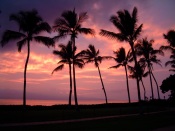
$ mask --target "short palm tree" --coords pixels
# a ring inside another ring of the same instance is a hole
[[[129,62],[131,57],[129,56],[131,55],[130,51],[126,54],[125,50],[122,46],[118,51],[114,51],[115,57],[113,57],[113,58],[117,64],[117,65],[110,67],[111,68],[116,68],[116,69],[122,66],[125,68],[126,79],[127,89],[128,95],[128,99],[129,103],[131,103],[130,96],[129,86],[128,79],[127,67],[128,63]]]
[[[99,66],[99,64],[105,59],[111,58],[106,56],[103,57],[99,55],[100,53],[100,51],[99,50],[95,50],[97,49],[92,45],[91,44],[89,45],[87,50],[85,50],[84,59],[86,60],[85,63],[92,63],[93,62],[96,68],[97,66],[98,70],[102,86],[102,88],[104,92],[106,104],[108,103],[107,95],[106,92],[102,78]]]
[[[146,89],[144,85],[143,80],[142,78],[147,76],[148,74],[148,72],[145,72],[145,65],[140,65],[141,64],[139,64],[138,68],[139,66],[138,71],[139,80],[142,84],[142,85],[144,92],[144,99],[145,101],[147,97],[146,96]],[[129,78],[136,79],[136,69],[134,67],[130,66],[128,66],[128,68],[130,72]]]
[[[88,18],[87,12],[83,12],[79,14],[76,13],[74,8],[74,10],[73,11],[69,10],[63,12],[60,17],[56,19],[53,27],[54,31],[57,31],[58,33],[58,35],[53,38],[56,40],[62,38],[64,38],[70,35],[71,40],[73,43],[73,50],[75,47],[75,38],[79,37],[78,36],[78,34],[86,34],[94,35],[95,33],[95,31],[93,29],[87,28],[82,27],[82,23],[86,21]],[[74,58],[73,61],[73,73],[74,87],[74,91],[75,103],[77,107],[78,105],[77,97],[76,86],[75,73]]]
[[[60,59],[59,63],[58,61],[58,66],[53,70],[52,74],[57,71],[59,71],[63,69],[65,64],[68,64],[69,68],[70,83],[70,87],[69,100],[69,105],[71,106],[72,88],[72,69],[71,71],[72,67],[71,69],[72,59],[72,55],[73,53],[72,48],[72,44],[70,41],[66,46],[62,44],[59,45],[60,50],[55,50],[54,49],[53,54],[59,57]]]
[[[134,48],[134,42],[136,41],[142,30],[142,24],[138,26],[137,23],[138,22],[137,15],[137,9],[135,6],[134,8],[131,15],[128,10],[120,11],[117,12],[117,15],[115,15],[111,16],[110,20],[113,24],[118,30],[119,32],[117,33],[101,29],[100,35],[105,36],[109,38],[118,40],[122,42],[124,41],[128,42],[131,48],[131,49],[133,56],[134,61],[137,68],[138,62],[137,64],[136,54]],[[138,97],[139,103],[141,100],[140,92],[139,81],[138,76],[136,76],[137,84]]]
[[[138,56],[142,56],[141,57],[139,61],[147,67],[148,69],[150,80],[151,87],[152,99],[154,99],[154,96],[152,82],[152,75],[154,78],[153,74],[152,69],[153,71],[153,63],[158,64],[161,66],[160,62],[161,63],[162,62],[158,59],[157,58],[157,54],[164,55],[163,51],[159,49],[157,50],[155,50],[152,46],[152,45],[154,42],[154,40],[152,40],[148,41],[147,38],[144,38],[144,39],[137,41],[139,42],[135,45],[136,51]],[[158,87],[157,88],[158,97],[160,100],[160,97]]]
[[[74,58],[75,66],[80,67],[78,68],[83,68],[84,66],[84,62],[82,58],[84,51],[82,51],[76,54],[76,52],[77,48],[75,47],[73,51],[72,48],[72,43],[70,40],[66,46],[61,44],[58,46],[61,48],[58,52],[58,50],[54,50],[53,53],[54,54],[58,56],[61,60],[57,63],[59,64],[58,67],[57,67],[53,70],[52,74],[56,71],[62,70],[64,68],[64,64],[68,64],[69,66],[69,70],[70,82],[70,86],[69,101],[69,105],[71,106],[72,90],[72,70],[71,66],[73,62],[72,54],[74,54]]]
[[[53,39],[50,38],[45,36],[38,36],[38,34],[44,31],[49,32],[51,31],[51,28],[48,23],[44,22],[42,18],[39,16],[37,11],[35,10],[31,10],[33,11],[21,11],[16,14],[11,14],[9,19],[15,21],[18,25],[19,26],[19,30],[18,31],[6,30],[3,34],[1,44],[3,46],[9,42],[9,41],[16,40],[20,40],[18,41],[17,41],[18,51],[21,52],[22,47],[27,44],[27,58],[25,63],[24,74],[24,85],[23,100],[23,104],[25,107],[26,103],[26,77],[27,67],[29,59],[30,53],[30,45],[31,41],[35,41],[41,43],[42,43],[48,47],[54,45],[54,43]]]

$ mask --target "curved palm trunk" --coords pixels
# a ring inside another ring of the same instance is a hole
[[[97,66],[100,78],[102,85],[103,92],[104,90],[106,104],[108,103],[106,92],[104,86],[103,81],[101,76],[101,72],[100,71],[99,66]]]
[[[130,96],[129,85],[128,81],[128,77],[126,65],[123,67],[125,67],[126,79],[127,87],[128,97],[129,103],[131,103]]]
[[[69,64],[69,69],[70,81],[70,87],[69,100],[69,106],[71,106],[71,102],[72,92],[72,75],[71,64]]]
[[[152,70],[151,73],[155,82],[157,87],[158,99],[160,99],[159,89],[157,81],[155,78],[154,74],[153,76]]]
[[[23,106],[26,106],[26,77],[27,67],[29,59],[30,53],[30,44],[28,39],[27,47],[28,49],[27,56],[25,64],[24,73],[24,84],[23,97]]]
[[[144,91],[144,100],[146,100],[146,91],[142,78],[141,81]]]
[[[74,53],[73,55],[73,74],[74,88],[74,97],[75,101],[75,105],[78,109],[78,102],[77,97],[76,86],[76,82],[75,71],[74,58]],[[71,37],[71,39],[73,43],[73,51],[75,47],[75,37]]]
[[[139,73],[137,73],[138,71],[138,67],[137,69],[138,65],[136,56],[133,45],[135,44],[132,42],[130,44],[133,56],[135,64],[136,70],[136,81],[137,85],[138,97],[139,102],[141,102],[140,88],[139,82],[139,78],[137,74]]]
[[[148,64],[148,68],[149,72],[150,80],[151,87],[152,99],[154,99],[154,96],[152,83],[151,70],[149,62]]]

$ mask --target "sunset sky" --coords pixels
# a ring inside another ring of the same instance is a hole
[[[143,24],[143,29],[140,38],[148,37],[149,40],[154,39],[155,41],[153,46],[156,50],[162,45],[167,45],[166,41],[163,37],[163,33],[167,33],[168,30],[175,29],[175,0],[0,0],[0,7],[1,12],[0,17],[0,36],[2,36],[3,31],[7,29],[14,30],[18,30],[17,24],[13,21],[9,21],[9,15],[13,13],[17,13],[21,10],[28,10],[37,9],[40,16],[52,26],[56,18],[60,17],[61,13],[66,10],[72,10],[75,8],[77,13],[84,12],[88,12],[89,18],[82,26],[94,29],[97,34],[93,37],[91,36],[79,35],[76,41],[76,45],[79,51],[87,48],[89,44],[93,44],[98,50],[99,48],[101,56],[114,56],[113,51],[117,50],[121,47],[124,47],[127,51],[129,48],[129,44],[125,42],[120,42],[115,40],[111,40],[105,37],[100,36],[99,33],[100,29],[103,29],[116,32],[118,31],[109,20],[111,15],[115,15],[117,11],[125,9],[132,11],[135,6],[138,10],[138,24]],[[56,50],[59,43],[67,44],[69,37],[67,39],[57,42],[55,48],[48,48],[39,43],[31,42],[31,53],[28,65],[27,76],[27,99],[67,100],[69,95],[69,78],[68,65],[62,71],[56,72],[52,75],[50,74],[56,66],[59,59],[51,53]],[[21,53],[17,52],[17,47],[15,41],[11,41],[4,48],[0,47],[0,99],[22,99],[23,87],[23,78],[24,66],[26,58],[27,46],[24,46]],[[104,95],[97,69],[91,62],[82,69],[76,69],[77,89],[78,100],[104,100]],[[104,83],[109,101],[116,100],[120,101],[124,100],[128,100],[127,94],[126,83],[124,68],[112,69],[107,68],[116,64],[113,60],[105,60],[100,66],[101,71]],[[154,73],[160,87],[163,80],[173,73],[168,71],[170,67],[164,67],[165,63],[169,58],[170,53],[165,52],[165,56],[160,58],[162,62],[162,68],[158,65],[154,65]],[[129,79],[130,92],[132,101],[138,100],[136,83],[135,79]],[[150,97],[151,93],[150,82],[148,78],[143,78],[147,93],[147,97]],[[153,86],[155,98],[157,98],[156,86],[154,82]],[[58,33],[44,34],[45,35],[52,37]],[[143,98],[143,89],[140,85],[142,98]],[[161,99],[165,95],[161,93]]]

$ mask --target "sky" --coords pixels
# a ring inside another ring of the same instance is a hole
[[[1,9],[0,18],[0,39],[1,39],[3,32],[8,29],[17,31],[18,27],[16,23],[12,21],[9,21],[9,15],[13,13],[17,13],[21,10],[28,10],[37,9],[40,16],[53,27],[55,19],[59,18],[63,11],[76,9],[76,13],[87,12],[89,17],[87,21],[83,23],[83,27],[91,28],[95,30],[96,34],[93,36],[77,35],[76,44],[78,51],[87,49],[89,44],[93,44],[96,48],[100,50],[100,56],[114,56],[113,51],[117,51],[120,47],[124,47],[128,52],[129,48],[129,44],[126,42],[120,42],[116,40],[111,40],[105,37],[99,36],[100,28],[118,33],[118,31],[109,20],[112,15],[116,14],[117,11],[125,9],[132,13],[133,8],[137,6],[138,12],[138,25],[143,24],[143,30],[139,38],[139,39],[147,37],[149,39],[154,39],[153,47],[157,49],[162,45],[168,45],[162,34],[166,33],[171,29],[175,29],[175,0],[97,0],[29,0],[0,0],[0,11]],[[56,72],[51,76],[51,72],[57,67],[58,57],[53,55],[53,50],[58,50],[58,44],[67,44],[69,37],[66,39],[56,42],[56,46],[48,48],[41,44],[33,42],[31,44],[31,53],[28,65],[27,74],[27,99],[62,100],[68,100],[69,92],[69,78],[68,65],[62,71]],[[0,99],[22,99],[23,91],[23,78],[24,66],[26,58],[27,47],[25,45],[20,53],[17,50],[16,41],[12,41],[2,48],[0,46]],[[107,69],[116,64],[114,60],[107,60],[100,63],[100,68],[106,91],[109,102],[113,100],[120,101],[128,101],[125,73],[123,66],[117,69]],[[77,91],[78,99],[79,101],[84,100],[105,100],[105,99],[97,69],[92,63],[86,65],[83,69],[76,68]],[[162,62],[162,67],[158,65],[154,65],[154,70],[153,72],[160,86],[163,80],[173,73],[169,71],[170,67],[165,67],[165,62],[169,60],[170,52],[165,52],[164,56],[158,56]],[[131,99],[133,101],[137,101],[138,99],[136,83],[136,79],[129,79],[129,84]],[[149,78],[143,78],[146,89],[146,95],[149,99],[151,95],[151,91]],[[50,34],[45,33],[41,34],[52,37],[58,34],[55,31]],[[153,81],[153,85],[155,98],[157,98],[156,86]],[[168,93],[163,95],[160,90],[161,98],[168,97]],[[143,89],[140,85],[142,99],[143,97]]]

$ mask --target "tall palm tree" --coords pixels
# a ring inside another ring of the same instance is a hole
[[[126,78],[127,89],[128,95],[128,99],[129,103],[131,103],[130,96],[129,86],[128,79],[127,66],[129,61],[131,57],[129,56],[131,55],[130,51],[126,54],[125,50],[122,46],[121,48],[118,49],[120,50],[114,51],[115,57],[113,57],[113,58],[117,64],[117,65],[110,67],[111,68],[116,68],[116,69],[122,66],[124,66],[125,70]]]
[[[135,45],[136,51],[138,56],[142,56],[141,57],[139,61],[146,66],[147,66],[149,74],[151,87],[152,99],[154,99],[153,87],[152,82],[152,75],[154,78],[155,81],[155,77],[153,76],[153,72],[152,73],[153,67],[153,63],[161,65],[160,62],[162,62],[158,59],[157,58],[157,54],[164,55],[163,51],[159,49],[157,50],[155,50],[152,46],[152,45],[154,42],[154,40],[152,40],[148,41],[147,38],[144,38],[144,39],[137,41],[139,42]],[[160,96],[159,92],[158,87],[157,88],[158,97],[160,100]]]
[[[58,39],[68,37],[66,36],[70,35],[70,38],[73,44],[73,50],[75,47],[75,38],[79,37],[78,36],[78,34],[86,34],[94,35],[95,33],[95,31],[93,29],[87,28],[82,27],[82,23],[86,21],[88,18],[87,12],[83,12],[79,14],[76,13],[74,8],[74,10],[73,11],[69,10],[63,12],[60,17],[56,19],[54,24],[53,29],[58,32],[58,35],[53,39],[57,40]],[[74,92],[75,102],[76,106],[78,106],[77,95],[76,88],[75,71],[75,67],[74,65],[75,63],[73,58],[73,74],[74,88]],[[74,59],[74,56],[73,57]]]
[[[15,21],[18,25],[19,26],[19,30],[18,31],[6,30],[3,34],[1,44],[3,46],[9,42],[9,41],[16,40],[20,40],[18,41],[17,41],[18,51],[21,52],[22,47],[27,44],[27,50],[28,48],[24,71],[24,85],[23,100],[23,104],[25,107],[26,103],[26,77],[27,67],[29,59],[30,53],[30,44],[33,40],[37,42],[42,43],[47,46],[53,46],[54,44],[53,38],[52,40],[51,38],[44,36],[38,36],[38,34],[44,31],[49,32],[50,34],[51,28],[48,23],[44,22],[42,18],[39,16],[37,11],[35,10],[31,10],[33,11],[20,11],[16,14],[11,14],[9,19]]]
[[[96,68],[97,66],[98,70],[98,71],[100,78],[102,86],[102,88],[104,92],[106,104],[108,103],[107,95],[106,92],[102,78],[101,72],[100,71],[99,64],[105,59],[107,59],[111,57],[103,56],[103,57],[99,55],[100,53],[99,48],[97,51],[96,49],[93,44],[92,46],[91,44],[89,45],[87,50],[85,50],[84,59],[86,60],[85,63],[91,63],[93,62]]]
[[[142,85],[144,92],[144,99],[145,101],[147,97],[146,96],[146,89],[144,85],[143,80],[142,78],[147,76],[148,74],[148,72],[145,72],[145,65],[140,65],[140,62],[139,64],[138,68],[139,66],[138,71],[139,80],[142,84]],[[128,68],[130,72],[129,78],[136,79],[136,69],[134,67],[130,66],[128,66]]]
[[[68,43],[66,46],[62,44],[59,45],[60,50],[55,50],[54,49],[53,54],[59,57],[60,59],[59,63],[58,61],[58,66],[53,70],[52,75],[55,71],[59,71],[63,69],[65,64],[68,64],[69,68],[70,83],[70,87],[69,100],[69,106],[71,106],[72,89],[72,69],[71,71],[72,57],[73,52],[72,49],[72,44],[73,43],[69,42]]]
[[[118,40],[122,42],[124,41],[129,42],[133,56],[136,68],[138,64],[137,62],[136,55],[134,48],[134,42],[136,41],[142,30],[142,24],[138,26],[137,25],[138,20],[137,17],[137,9],[135,6],[134,8],[131,15],[128,10],[118,11],[116,15],[111,16],[110,20],[113,24],[118,30],[119,32],[117,33],[101,29],[100,35],[105,36],[109,38]],[[136,76],[137,84],[138,97],[139,103],[141,100],[140,92],[139,81],[138,76]]]

